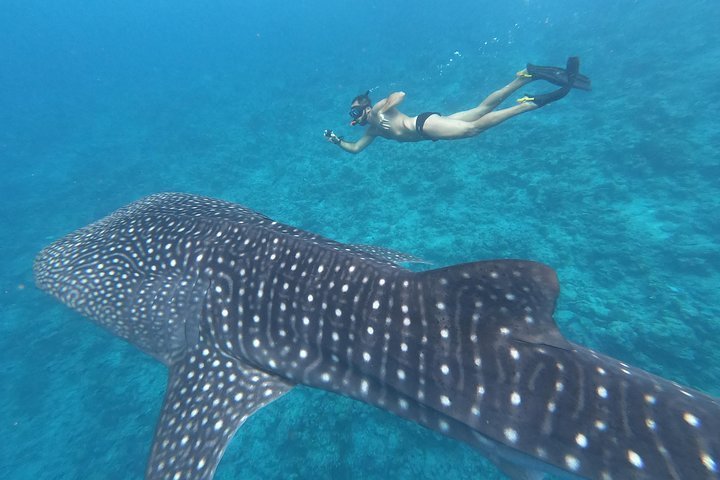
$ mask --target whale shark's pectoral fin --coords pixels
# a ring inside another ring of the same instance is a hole
[[[191,480],[211,479],[229,441],[237,430],[251,414],[291,389],[292,385],[280,378],[261,371],[233,359],[200,347],[177,363],[171,366],[168,385],[161,414],[156,429],[146,475],[147,480],[170,480],[176,478]]]

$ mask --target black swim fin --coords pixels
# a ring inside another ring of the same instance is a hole
[[[579,74],[579,57],[569,57],[567,61],[567,66],[565,70],[566,81],[562,87],[552,92],[545,94],[531,96],[526,94],[524,98],[517,100],[521,103],[526,102],[532,102],[541,107],[562,98],[567,95],[574,86]]]
[[[534,80],[544,80],[561,87],[566,85],[568,80],[566,70],[560,67],[546,66],[540,66],[531,64],[527,64],[526,70],[528,75]],[[591,81],[589,77],[578,73],[572,88],[576,88],[587,91],[591,91]]]

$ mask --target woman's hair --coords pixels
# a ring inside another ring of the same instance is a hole
[[[371,105],[371,101],[369,95],[370,91],[369,90],[362,94],[357,96],[352,99],[351,104],[357,103],[361,106],[364,107],[369,106]]]

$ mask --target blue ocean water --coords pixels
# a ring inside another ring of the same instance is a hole
[[[720,396],[720,152],[720,124],[716,112],[720,99],[720,4],[715,0],[567,0],[339,2],[315,1],[80,1],[1,0],[0,7],[0,380],[0,479],[116,479],[141,478],[165,386],[165,367],[39,292],[32,284],[32,257],[47,243],[144,195],[161,191],[186,191],[236,201],[281,221],[345,242],[375,244],[411,253],[440,265],[490,258],[525,258],[545,262],[558,270],[562,292],[555,319],[568,338],[715,396]],[[315,390],[299,388],[254,415],[237,434],[218,469],[217,479],[502,478],[496,469],[470,448],[365,405]],[[571,53],[582,57],[582,71],[593,78],[593,92],[574,91],[560,102],[513,119],[471,140],[401,144],[379,140],[355,157],[324,141],[322,130],[329,127],[351,139],[362,133],[347,125],[349,99],[371,87],[376,100],[397,89],[408,93],[402,110],[412,114],[427,110],[448,113],[474,106],[489,93],[510,81],[526,62],[561,65]]]

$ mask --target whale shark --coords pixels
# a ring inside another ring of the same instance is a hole
[[[145,473],[147,479],[212,479],[229,441],[250,415],[300,384],[336,393],[370,404],[475,447],[513,480],[543,479],[547,474],[569,479],[720,479],[720,404],[718,399],[651,374],[565,339],[552,318],[559,289],[556,273],[544,264],[523,260],[490,260],[424,270],[402,265],[419,259],[383,248],[344,244],[283,224],[237,204],[189,194],[163,193],[145,197],[49,245],[36,256],[34,271],[36,286],[168,366],[169,378]]]

